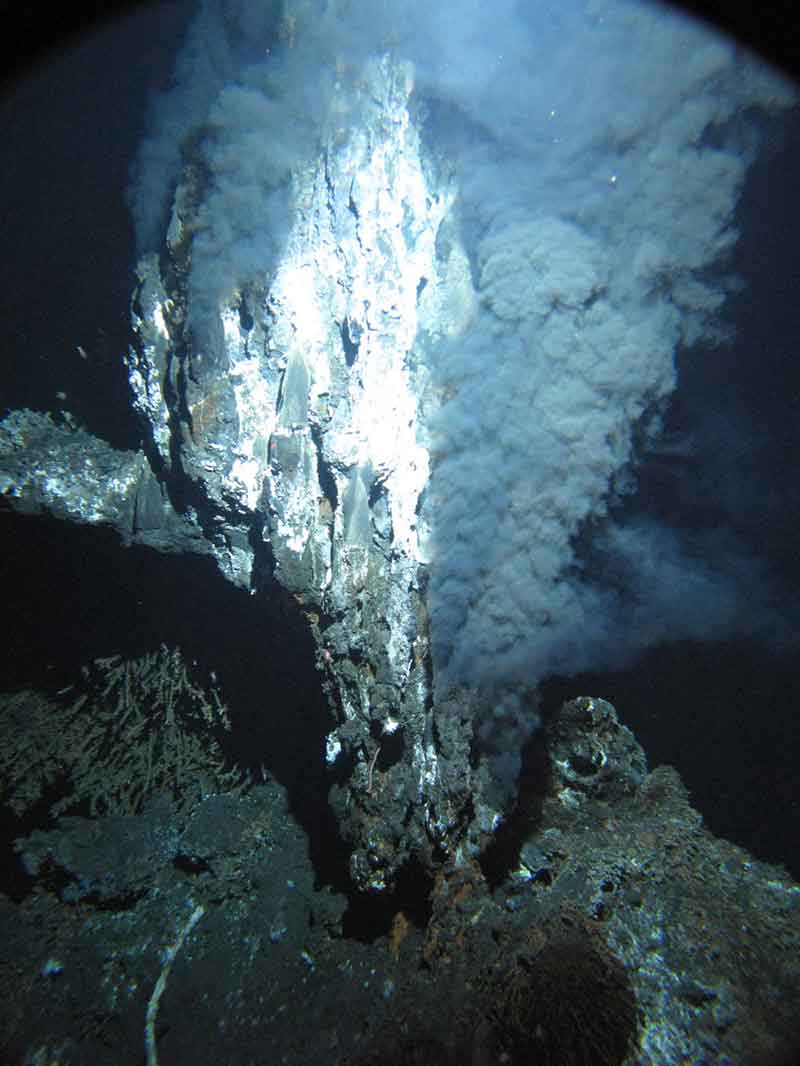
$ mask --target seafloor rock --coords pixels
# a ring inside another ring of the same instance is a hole
[[[316,883],[305,834],[291,815],[283,790],[268,781],[243,796],[215,796],[179,813],[159,799],[138,815],[94,820],[70,817],[17,843],[36,889],[20,901],[0,900],[0,927],[6,960],[0,969],[0,1047],[5,1062],[139,1062],[149,1002],[186,922],[198,914],[160,998],[155,1036],[161,1061],[246,1063],[277,1060],[289,1066],[390,1064],[584,1063],[588,1066],[658,1066],[679,1062],[768,1066],[796,1063],[800,1044],[797,1005],[800,994],[800,890],[782,870],[765,865],[705,830],[675,770],[663,766],[646,775],[641,749],[607,702],[585,698],[569,703],[539,736],[511,837],[494,837],[479,858],[442,863],[437,874],[382,898],[385,908],[359,913],[364,896],[348,899]],[[603,787],[576,782],[593,775],[583,761],[588,750],[605,753]]]

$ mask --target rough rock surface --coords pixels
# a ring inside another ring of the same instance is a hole
[[[387,906],[369,944],[349,934],[346,897],[316,887],[305,834],[289,812],[286,793],[269,780],[240,797],[211,796],[181,815],[159,800],[136,816],[92,820],[74,817],[16,843],[36,886],[21,903],[0,899],[0,931],[6,950],[0,969],[0,1049],[6,1062],[141,1063],[146,1012],[166,959],[164,952],[199,907],[203,914],[182,945],[161,999],[155,1028],[160,1060],[242,1064],[269,1060],[287,1064],[470,1063],[550,1061],[656,1066],[681,1062],[757,1066],[798,1061],[798,889],[781,870],[764,865],[705,830],[675,770],[663,766],[646,775],[641,748],[605,701],[583,698],[567,704],[538,735],[538,760],[529,768],[527,804],[517,825],[516,850],[490,861],[442,864],[424,912],[409,899],[381,897]],[[588,751],[603,754],[602,787],[584,786],[594,774],[582,763]]]
[[[356,83],[342,87],[341,109],[358,109],[359,123],[336,122],[336,98],[323,152],[294,178],[294,223],[275,271],[253,279],[199,329],[189,326],[187,281],[201,178],[189,157],[176,193],[164,253],[140,261],[132,316],[137,339],[128,356],[129,378],[144,437],[144,454],[118,453],[74,427],[31,412],[14,412],[2,425],[0,456],[5,496],[18,508],[45,510],[76,521],[112,523],[128,541],[167,550],[212,553],[224,575],[236,585],[268,597],[275,580],[294,597],[316,641],[318,666],[338,722],[326,745],[332,776],[331,804],[352,851],[351,874],[361,888],[383,889],[412,856],[428,867],[434,850],[450,856],[472,835],[472,851],[499,814],[482,796],[469,759],[472,708],[464,695],[443,700],[434,720],[430,648],[425,593],[429,532],[422,516],[431,463],[424,413],[437,403],[418,341],[463,329],[473,297],[465,255],[451,234],[442,241],[453,193],[425,159],[409,104],[413,70],[385,59],[371,59]],[[481,810],[481,826],[473,830],[472,814]]]

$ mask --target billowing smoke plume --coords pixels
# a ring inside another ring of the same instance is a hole
[[[446,131],[459,165],[462,229],[469,237],[481,310],[468,334],[452,339],[438,354],[434,371],[453,396],[439,416],[433,503],[438,548],[431,589],[436,657],[445,679],[492,683],[622,664],[661,640],[775,633],[780,628],[766,571],[725,534],[689,536],[642,515],[618,525],[607,511],[635,486],[635,465],[661,426],[661,413],[674,387],[677,348],[714,344],[725,336],[719,315],[733,281],[721,272],[736,236],[731,219],[756,140],[743,111],[780,102],[781,88],[729,46],[675,15],[640,4],[586,5],[545,18],[548,5],[507,5],[475,23],[472,53],[465,35],[443,60],[450,112]]]
[[[725,533],[688,535],[646,514],[620,519],[617,504],[635,489],[637,463],[657,437],[665,407],[676,384],[675,351],[724,340],[721,311],[734,282],[723,273],[736,236],[731,217],[757,143],[754,113],[788,106],[791,94],[777,78],[720,40],[663,8],[642,3],[485,0],[344,0],[294,5],[293,19],[265,15],[264,3],[203,4],[178,67],[175,90],[162,101],[140,158],[134,200],[143,249],[158,235],[180,162],[178,146],[191,132],[201,144],[210,182],[194,247],[190,297],[196,320],[255,270],[263,274],[277,258],[287,226],[287,179],[292,167],[313,155],[339,53],[350,61],[387,47],[415,64],[417,110],[434,162],[452,167],[459,192],[455,232],[470,260],[478,308],[468,330],[439,343],[430,355],[435,380],[449,398],[431,427],[436,462],[429,501],[436,542],[430,588],[435,661],[440,680],[492,684],[621,663],[660,639],[760,633],[772,626],[768,575]]]

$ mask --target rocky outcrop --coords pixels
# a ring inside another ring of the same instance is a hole
[[[360,887],[383,888],[412,853],[429,853],[434,840],[450,848],[453,829],[465,816],[448,810],[432,723],[431,676],[424,590],[427,530],[420,513],[431,460],[421,408],[431,398],[427,372],[415,341],[421,329],[441,329],[440,306],[446,284],[435,244],[450,202],[446,187],[426,172],[408,104],[412,83],[411,69],[376,59],[369,64],[356,97],[361,125],[332,129],[319,159],[296,176],[294,223],[274,275],[257,278],[199,329],[192,321],[184,285],[192,249],[195,203],[189,177],[178,190],[167,242],[168,269],[159,272],[155,258],[143,262],[135,308],[139,344],[129,358],[137,409],[147,424],[151,456],[167,484],[180,484],[225,573],[236,583],[252,586],[258,560],[266,558],[276,580],[294,596],[317,641],[319,668],[339,722],[326,743],[335,781],[331,800],[352,850],[352,875]]]
[[[473,297],[465,255],[449,230],[453,192],[424,156],[409,102],[414,80],[410,65],[373,58],[333,100],[325,146],[315,160],[295,174],[293,223],[276,266],[232,293],[215,314],[192,318],[188,282],[204,178],[189,148],[162,255],[142,258],[132,308],[136,340],[127,360],[133,403],[143,426],[144,453],[122,455],[78,429],[29,412],[18,412],[2,426],[6,494],[16,506],[55,512],[71,520],[113,523],[127,540],[167,550],[211,552],[229,581],[266,597],[274,580],[293,596],[316,641],[318,668],[338,723],[327,739],[334,812],[352,849],[351,874],[360,888],[383,889],[412,855],[427,865],[433,853],[454,854],[482,804],[468,759],[472,712],[453,695],[434,713],[426,589],[430,534],[423,512],[432,456],[425,414],[437,405],[420,340],[463,329]],[[480,822],[489,830],[497,812],[483,812]],[[66,470],[80,454],[82,474]],[[24,450],[24,472],[10,461]],[[354,108],[360,113],[358,124],[344,122]]]

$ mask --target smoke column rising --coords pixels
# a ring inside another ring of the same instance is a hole
[[[338,55],[355,65],[372,52],[388,49],[415,64],[415,94],[431,157],[453,168],[458,189],[457,236],[470,258],[477,310],[466,332],[438,342],[430,356],[435,381],[449,398],[430,426],[436,459],[428,507],[435,547],[430,587],[434,656],[440,682],[460,681],[489,686],[624,663],[658,640],[773,632],[768,574],[729,537],[695,541],[644,516],[616,523],[614,502],[634,490],[636,461],[658,435],[663,410],[676,384],[675,355],[680,345],[700,347],[725,340],[719,313],[733,284],[722,271],[737,237],[730,220],[759,139],[753,114],[788,107],[793,95],[778,78],[725,43],[660,6],[620,2],[556,3],[396,0],[297,5],[290,41],[279,42],[277,9],[251,0],[219,4],[204,0],[177,65],[175,89],[159,101],[137,165],[132,197],[142,252],[156,247],[187,135],[199,136],[211,183],[201,210],[189,288],[191,320],[200,324],[239,283],[274,266],[289,225],[287,180],[293,166],[313,157],[324,121]]]
[[[659,432],[662,412],[676,384],[675,355],[680,345],[701,349],[726,339],[720,312],[734,281],[720,272],[737,237],[731,218],[759,136],[749,109],[785,107],[790,95],[775,79],[722,41],[662,8],[628,4],[580,5],[548,16],[548,5],[507,5],[474,25],[474,51],[464,34],[442,60],[444,76],[431,75],[431,96],[446,90],[447,118],[442,131],[460,178],[462,233],[468,237],[480,310],[469,330],[440,346],[433,371],[451,398],[438,416],[431,512],[436,531],[436,556],[431,578],[434,648],[440,681],[500,685],[589,669],[618,668],[658,641],[742,636],[770,639],[787,630],[766,568],[730,536],[691,537],[643,515],[617,524],[613,504],[635,488],[635,465]]]

